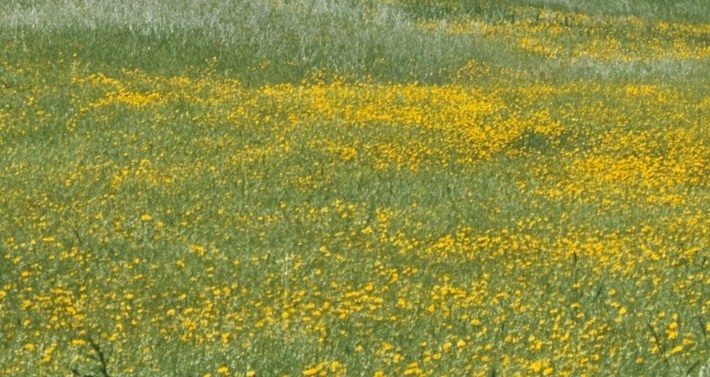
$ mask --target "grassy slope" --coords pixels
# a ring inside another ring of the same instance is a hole
[[[297,375],[317,365],[333,374],[361,375],[414,373],[459,375],[523,373],[662,375],[694,371],[708,359],[708,165],[708,7],[702,2],[532,2],[497,5],[493,2],[204,1],[191,12],[187,2],[140,1],[128,3],[89,1],[4,2],[0,7],[0,108],[2,257],[0,261],[0,375],[66,375],[71,365],[88,374],[94,364],[84,338],[90,336],[109,352],[111,375],[202,375],[226,366],[232,374]]]

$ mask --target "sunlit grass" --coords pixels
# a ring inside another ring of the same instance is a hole
[[[707,6],[686,1],[699,12],[679,11],[668,5],[601,8],[593,4],[540,1],[511,4],[457,1],[342,1],[202,2],[197,12],[187,12],[188,3],[76,1],[32,3],[14,0],[0,6],[0,151],[0,375],[139,375],[238,376],[563,375],[699,375],[710,357],[709,245],[710,151]]]

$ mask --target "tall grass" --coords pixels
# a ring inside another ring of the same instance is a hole
[[[476,34],[458,35],[447,32],[447,23],[470,20],[506,27],[530,16],[514,5],[489,1],[399,1],[391,2],[335,0],[211,1],[171,1],[143,0],[127,2],[114,2],[101,0],[23,1],[13,0],[0,3],[0,37],[6,46],[13,46],[11,61],[23,56],[31,60],[46,59],[63,60],[77,53],[88,63],[107,70],[133,67],[155,72],[179,73],[187,68],[212,67],[221,73],[251,83],[276,82],[297,82],[316,71],[325,70],[334,74],[387,81],[442,83],[456,80],[458,70],[471,60],[502,67],[537,72],[544,78],[585,77],[589,78],[643,76],[667,78],[692,76],[707,64],[681,63],[677,66],[652,62],[652,70],[637,64],[562,64],[520,53],[516,46]],[[588,2],[571,4],[566,8],[592,12],[603,9],[605,14],[617,14],[614,7]],[[688,9],[687,16],[707,17],[708,10],[695,1],[693,6],[671,8]],[[635,2],[628,13],[658,15],[638,4],[652,5],[657,3]],[[441,27],[422,30],[421,21],[432,18],[441,21]],[[544,6],[560,6],[545,2]]]
[[[0,24],[5,38],[15,38],[33,53],[38,52],[37,43],[48,54],[79,52],[85,59],[106,66],[136,66],[148,69],[180,70],[187,66],[198,66],[213,58],[219,58],[222,71],[235,74],[247,81],[298,81],[312,71],[323,69],[342,74],[376,75],[394,80],[438,81],[469,59],[483,55],[502,55],[494,46],[481,40],[456,38],[442,33],[422,33],[417,30],[414,19],[393,6],[379,5],[364,7],[342,0],[294,1],[154,1],[116,2],[90,0],[32,3],[10,1],[2,5]]]
[[[710,5],[700,1],[406,0],[134,0],[6,0],[0,8],[0,376],[70,375],[300,376],[503,375],[692,375],[704,369],[710,354],[710,304],[708,300],[710,171],[710,98],[710,31],[707,22]]]

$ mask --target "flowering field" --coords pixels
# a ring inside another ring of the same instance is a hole
[[[506,3],[479,1],[230,1],[241,13],[231,14],[214,1],[198,0],[200,11],[175,17],[190,2],[167,7],[151,0],[121,6],[102,0],[40,2],[35,6],[12,0],[0,9],[0,376],[595,376],[697,376],[710,360],[710,6],[687,0],[682,7],[649,0],[621,9],[608,3],[537,1]]]

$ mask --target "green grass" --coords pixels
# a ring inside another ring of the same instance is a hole
[[[698,70],[705,74],[707,64],[676,62],[650,62],[646,64],[600,66],[591,61],[582,67],[557,67],[554,63],[518,53],[503,41],[492,41],[475,35],[459,36],[447,34],[441,30],[424,33],[417,27],[418,20],[436,15],[435,20],[455,21],[473,18],[495,24],[515,23],[533,16],[540,8],[523,8],[514,3],[482,1],[408,1],[400,3],[329,1],[289,1],[171,2],[169,6],[162,2],[144,0],[122,4],[95,0],[84,2],[4,2],[0,7],[3,43],[13,47],[4,49],[7,61],[69,61],[74,53],[86,65],[102,71],[114,72],[123,68],[135,68],[155,73],[180,74],[188,69],[212,67],[222,74],[251,83],[278,82],[298,82],[314,71],[321,70],[362,78],[369,77],[384,81],[440,83],[453,81],[457,69],[471,59],[511,68],[536,71],[548,77],[583,77],[606,75],[638,76],[638,71],[661,71],[662,76],[674,75],[691,76]],[[558,9],[579,11],[606,17],[628,15],[673,21],[708,22],[707,10],[700,1],[671,2],[623,2],[531,3]],[[589,38],[580,35],[573,44]],[[625,30],[610,30],[613,36]]]
[[[0,296],[0,376],[101,374],[89,338],[105,352],[110,376],[303,375],[610,375],[697,375],[710,356],[709,246],[710,154],[708,79],[710,72],[710,7],[701,1],[390,1],[300,0],[246,1],[8,1],[0,3]]]

